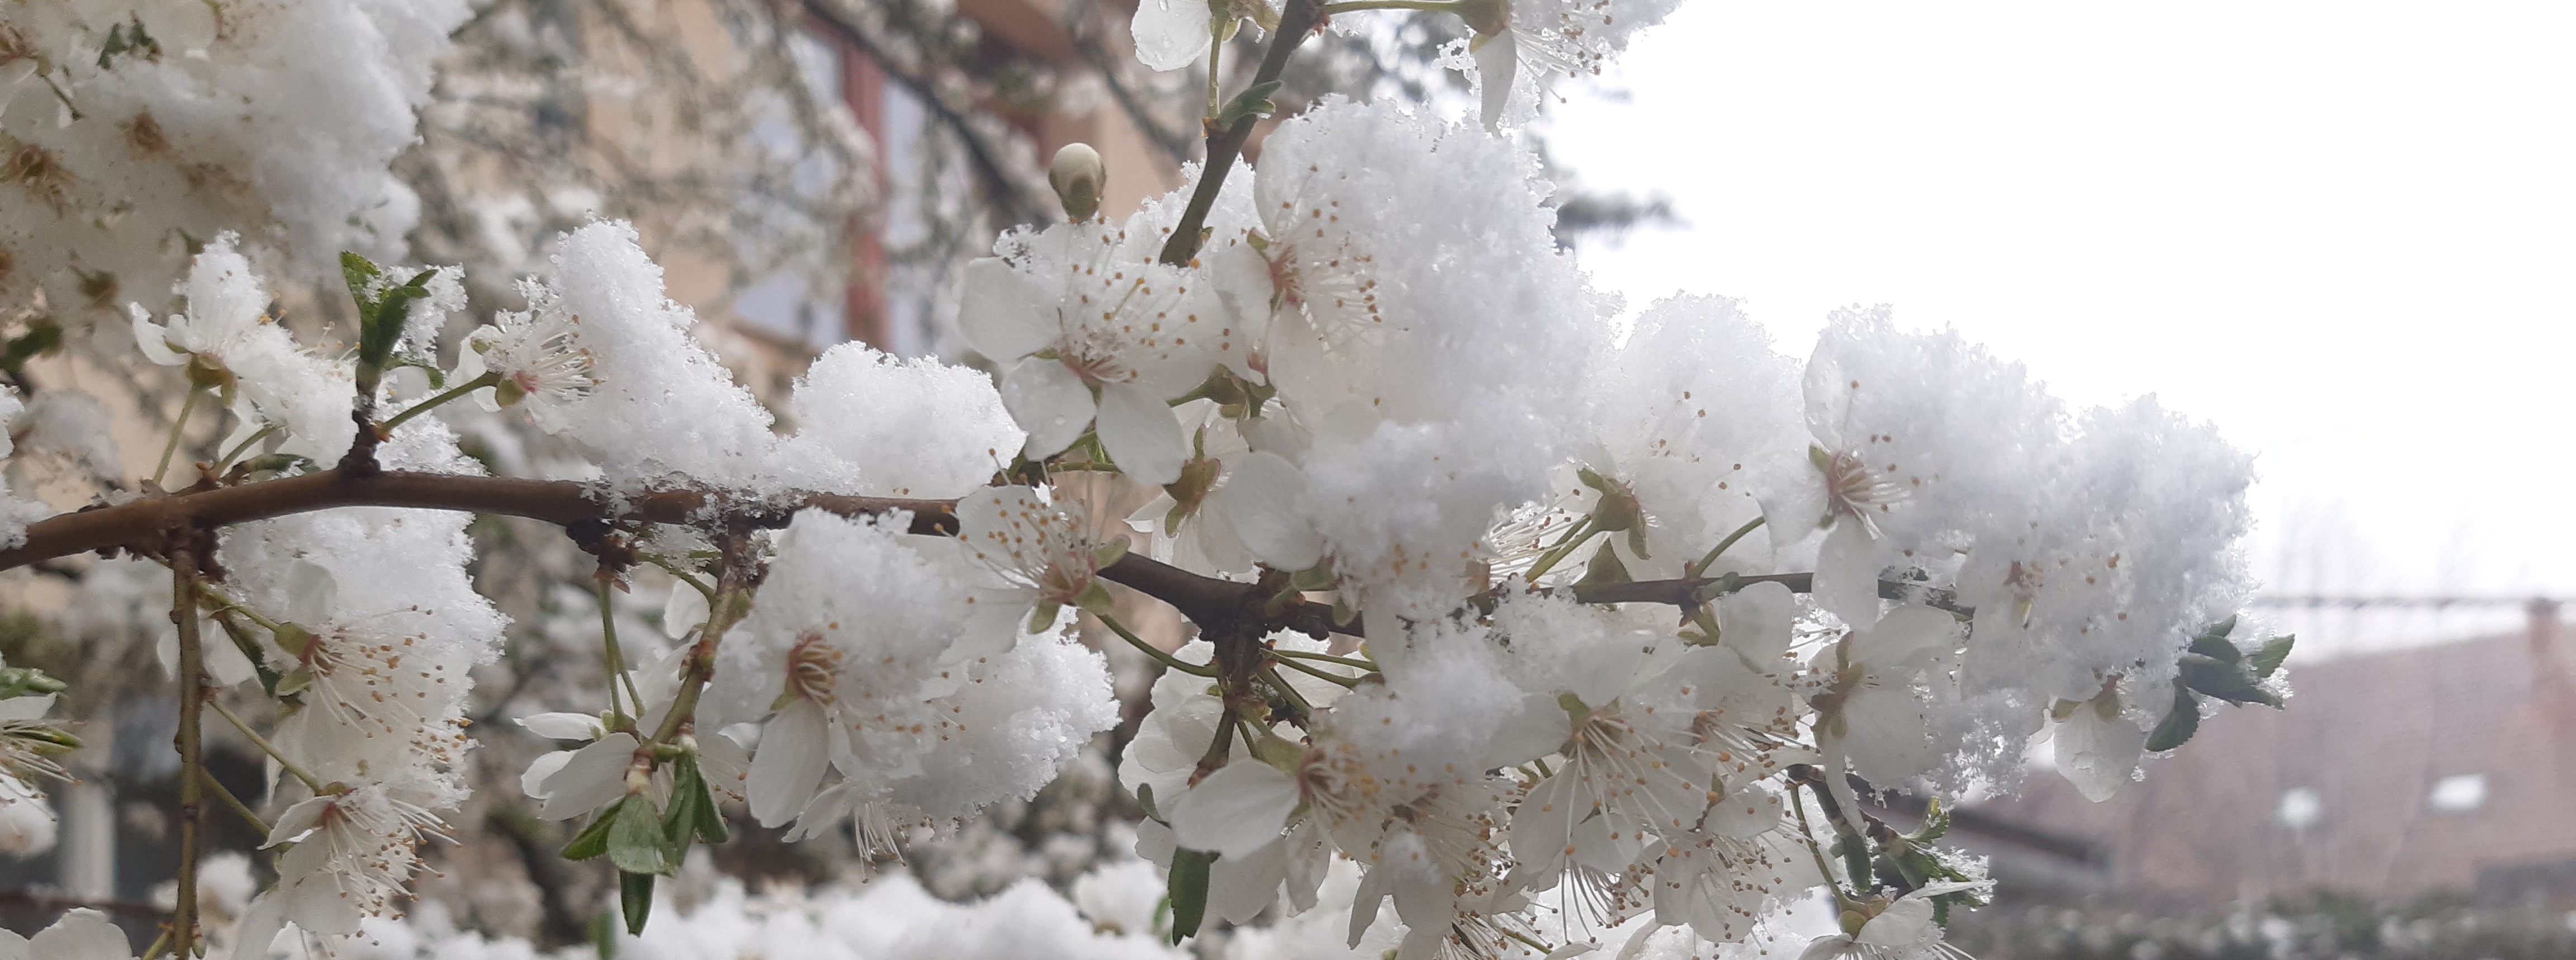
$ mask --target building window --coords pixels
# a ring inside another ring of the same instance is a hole
[[[2487,784],[2484,774],[2461,774],[2442,778],[2433,787],[2429,796],[2429,804],[2438,811],[2449,813],[2466,813],[2478,809],[2487,797]]]
[[[2312,788],[2299,787],[2283,791],[2278,808],[2278,817],[2283,824],[2294,830],[2303,830],[2313,825],[2321,818],[2322,812],[2321,796]]]

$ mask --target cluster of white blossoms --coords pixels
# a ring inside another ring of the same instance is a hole
[[[1075,888],[1106,956],[1156,956],[1217,923],[1277,926],[1232,938],[1237,955],[1562,956],[1615,943],[1632,955],[1693,956],[1704,948],[1886,958],[1943,956],[1947,912],[1983,902],[1982,864],[1944,849],[1940,807],[1900,831],[1868,795],[2010,789],[2029,743],[2053,735],[2059,771],[2098,799],[2191,735],[2208,701],[2277,703],[2286,646],[2239,620],[2248,458],[2150,401],[2080,412],[1956,335],[1903,330],[1882,310],[1838,313],[1804,361],[1781,353],[1733,301],[1690,296],[1653,304],[1629,323],[1556,243],[1539,159],[1498,129],[1549,75],[1596,68],[1670,3],[1457,0],[1489,93],[1482,123],[1330,97],[1275,125],[1252,166],[1226,158],[1121,221],[1098,214],[1099,155],[1068,147],[1055,170],[1068,218],[1012,230],[966,271],[957,324],[992,373],[842,345],[816,359],[776,417],[717,362],[626,224],[595,223],[559,238],[552,269],[441,359],[440,322],[464,306],[456,270],[343,261],[360,316],[355,351],[317,349],[272,319],[263,283],[232,234],[210,234],[171,311],[129,307],[142,357],[185,372],[190,408],[212,394],[217,456],[85,520],[94,530],[137,508],[236,501],[207,547],[160,529],[115,544],[178,571],[168,663],[200,663],[214,708],[271,758],[274,884],[244,905],[233,956],[386,928],[461,799],[468,670],[497,656],[505,622],[473,586],[466,509],[552,519],[597,559],[601,603],[649,566],[676,580],[663,623],[677,649],[635,658],[603,617],[597,698],[513,719],[556,745],[519,779],[544,819],[577,822],[565,856],[613,863],[630,934],[698,843],[724,843],[731,804],[796,838],[843,837],[878,853],[1044,787],[1121,717],[1104,657],[1072,633],[1086,614],[1163,665],[1117,775],[1145,813],[1130,861]],[[675,919],[685,938],[633,942],[637,956],[689,956],[691,937],[789,937],[905,911],[1008,944],[1072,942],[1075,912],[1034,887],[992,909],[935,907],[894,881],[850,903],[775,908],[762,923]],[[1149,65],[1180,67],[1247,19],[1292,45],[1314,21],[1380,5],[1147,2],[1136,26]],[[569,441],[587,460],[550,480],[488,478],[444,420],[466,401]],[[0,701],[0,811],[24,804],[59,737],[27,698]],[[1154,647],[1116,619],[1113,582],[1174,605],[1199,632],[1176,651]],[[3,500],[6,547],[59,549],[82,534]],[[849,956],[911,956],[891,933]]]
[[[67,0],[12,6],[0,19],[0,310],[38,314],[75,330],[106,329],[130,300],[158,309],[187,259],[219,229],[242,232],[261,259],[325,268],[342,249],[397,255],[418,213],[419,199],[386,168],[415,138],[413,109],[428,101],[434,62],[471,11],[465,0],[259,0],[218,4],[187,0]]]

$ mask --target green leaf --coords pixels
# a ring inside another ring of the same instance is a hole
[[[346,282],[357,301],[362,313],[372,310],[375,304],[367,298],[366,289],[381,272],[381,268],[365,257],[353,252],[343,251],[339,257]]]
[[[606,853],[610,829],[626,800],[622,799],[603,808],[594,815],[593,819],[563,850],[561,855],[568,860],[580,861],[596,858]]]
[[[652,896],[656,878],[654,874],[620,872],[620,901],[629,935],[640,936],[647,922],[652,905]]]
[[[2234,644],[2222,636],[2204,634],[2194,638],[2188,651],[2231,666],[2241,661],[2242,651]]]
[[[2195,734],[2200,721],[2198,702],[2195,696],[2185,687],[2177,685],[2175,689],[2175,700],[2171,710],[2150,735],[2146,744],[2146,750],[2159,752],[2175,749],[2183,745]]]
[[[1276,111],[1276,106],[1268,98],[1282,87],[1282,81],[1273,80],[1246,88],[1226,104],[1216,119],[1217,127],[1229,127],[1238,122],[1252,117],[1267,116]]]
[[[48,676],[39,669],[31,667],[0,668],[0,700],[28,695],[58,693],[68,687],[64,682]]]
[[[2265,645],[2249,659],[2257,677],[2267,679],[2277,672],[2292,650],[2295,642],[2295,635],[2285,635],[2272,638]]]
[[[663,828],[674,859],[683,858],[692,836],[712,845],[726,842],[728,832],[694,756],[685,755],[675,760],[672,801],[663,818]]]
[[[1179,849],[1174,854],[1169,876],[1168,895],[1172,908],[1171,942],[1176,944],[1197,933],[1203,919],[1207,900],[1211,866],[1218,856],[1215,852]]]
[[[616,920],[612,914],[602,911],[592,917],[589,930],[590,942],[600,960],[615,960],[617,953],[617,941],[615,936]]]
[[[678,858],[669,855],[659,813],[649,798],[639,795],[631,795],[622,802],[608,833],[607,852],[609,858],[622,872],[644,874],[664,874],[677,872]]]
[[[1158,822],[1168,823],[1167,819],[1157,811],[1154,796],[1154,792],[1150,783],[1139,783],[1136,789],[1135,795],[1143,812],[1150,818]]]

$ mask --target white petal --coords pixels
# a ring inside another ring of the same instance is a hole
[[[101,912],[85,908],[74,908],[29,941],[30,954],[50,960],[130,960],[134,955],[130,944],[121,930]]]
[[[1928,897],[1904,896],[1890,904],[1886,910],[1865,923],[1854,939],[1861,945],[1879,947],[1903,947],[1923,942],[1939,935],[1934,922],[1934,905]]]
[[[1813,583],[1813,597],[1816,603],[1855,627],[1875,621],[1879,612],[1878,575],[1882,568],[1876,543],[1869,538],[1864,526],[1846,517],[1829,532],[1820,551]]]
[[[288,617],[292,621],[318,629],[332,617],[338,608],[336,577],[328,567],[310,561],[298,560],[287,571]]]
[[[0,960],[30,960],[28,941],[23,937],[11,931],[0,929]]]
[[[55,699],[53,694],[41,694],[15,697],[0,701],[0,722],[20,722],[40,719],[48,712]]]
[[[973,261],[964,269],[958,320],[961,334],[971,348],[1000,364],[1029,355],[1052,344],[1062,332],[1054,317],[1054,306],[1036,280],[998,258],[983,258]]]
[[[1243,858],[1278,838],[1288,815],[1299,803],[1299,792],[1291,777],[1268,765],[1251,759],[1240,759],[1216,771],[1174,801],[1167,810],[1180,847],[1216,852],[1226,858]]]
[[[330,808],[333,801],[331,797],[313,797],[295,804],[282,813],[273,826],[263,846],[273,846],[298,840],[318,826],[322,817]]]
[[[132,331],[140,351],[153,363],[164,366],[174,366],[186,363],[188,359],[186,355],[172,350],[168,344],[165,329],[149,320],[149,314],[138,305],[129,304]]]
[[[1035,358],[1023,360],[1005,372],[998,386],[1005,408],[1018,426],[1029,433],[1023,451],[1032,458],[1050,456],[1070,446],[1093,420],[1096,408],[1091,393],[1078,376],[1059,362]]]
[[[232,688],[257,677],[257,668],[233,641],[217,627],[201,630],[201,647],[204,671],[208,679],[218,688]]]
[[[546,786],[547,780],[560,771],[574,757],[574,751],[553,751],[542,755],[532,761],[520,779],[523,794],[532,799],[543,801],[552,793]]]
[[[693,631],[706,623],[709,613],[709,606],[705,596],[694,586],[685,582],[675,582],[663,610],[663,630],[672,640],[683,640]]]
[[[1775,670],[1784,664],[1783,657],[1791,645],[1796,606],[1794,595],[1786,586],[1775,583],[1758,583],[1721,598],[1718,604],[1718,617],[1722,641],[1761,669]]]
[[[1853,658],[1860,662],[1887,668],[1921,666],[1946,655],[1957,647],[1963,627],[1954,616],[1944,611],[1916,604],[1907,604],[1893,609],[1854,639]]]
[[[1301,470],[1284,458],[1269,452],[1254,452],[1238,457],[1228,464],[1228,482],[1213,495],[1222,502],[1224,514],[1244,546],[1263,562],[1282,570],[1297,571],[1312,568],[1322,557],[1323,541],[1311,522],[1298,511],[1298,501],[1305,494],[1306,482]]]
[[[1131,25],[1138,59],[1154,71],[1168,71],[1188,66],[1207,54],[1212,42],[1209,4],[1204,0],[1140,0]]]
[[[538,815],[547,821],[568,819],[599,808],[625,795],[625,774],[639,742],[633,735],[621,732],[610,735],[575,752],[560,771],[548,778],[544,785],[549,794]]]
[[[1481,120],[1487,128],[1498,127],[1512,91],[1518,64],[1516,35],[1508,29],[1497,34],[1479,38],[1472,51],[1478,70],[1482,96]]]
[[[1275,838],[1241,858],[1226,857],[1219,860],[1211,867],[1207,911],[1231,923],[1246,923],[1275,903],[1285,871],[1284,838]]]
[[[1571,733],[1571,719],[1555,698],[1541,694],[1524,695],[1522,710],[1495,730],[1484,760],[1485,767],[1510,767],[1542,757],[1560,750]]]
[[[1121,471],[1136,480],[1157,486],[1178,481],[1182,465],[1189,457],[1189,441],[1171,407],[1160,397],[1132,384],[1110,384],[1102,387],[1097,414],[1097,429],[1100,440]]]
[[[816,793],[828,762],[828,725],[820,708],[811,701],[801,699],[778,713],[767,725],[749,771],[748,783],[751,811],[763,826],[776,827],[793,819]]]
[[[548,712],[520,718],[515,722],[535,735],[546,739],[590,741],[605,735],[605,730],[599,717],[592,714],[564,712]]]
[[[280,891],[272,890],[254,900],[234,933],[235,941],[231,960],[262,960],[270,955],[270,949],[284,930],[284,917]]]
[[[2108,800],[2130,780],[2147,741],[2147,732],[2119,715],[2104,719],[2089,702],[2058,726],[2054,746],[2057,770],[2090,801],[2098,803]]]

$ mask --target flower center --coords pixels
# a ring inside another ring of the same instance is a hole
[[[788,655],[785,686],[787,695],[812,701],[820,705],[829,706],[835,702],[837,678],[841,668],[842,651],[828,643],[820,631],[808,631],[800,636]]]

